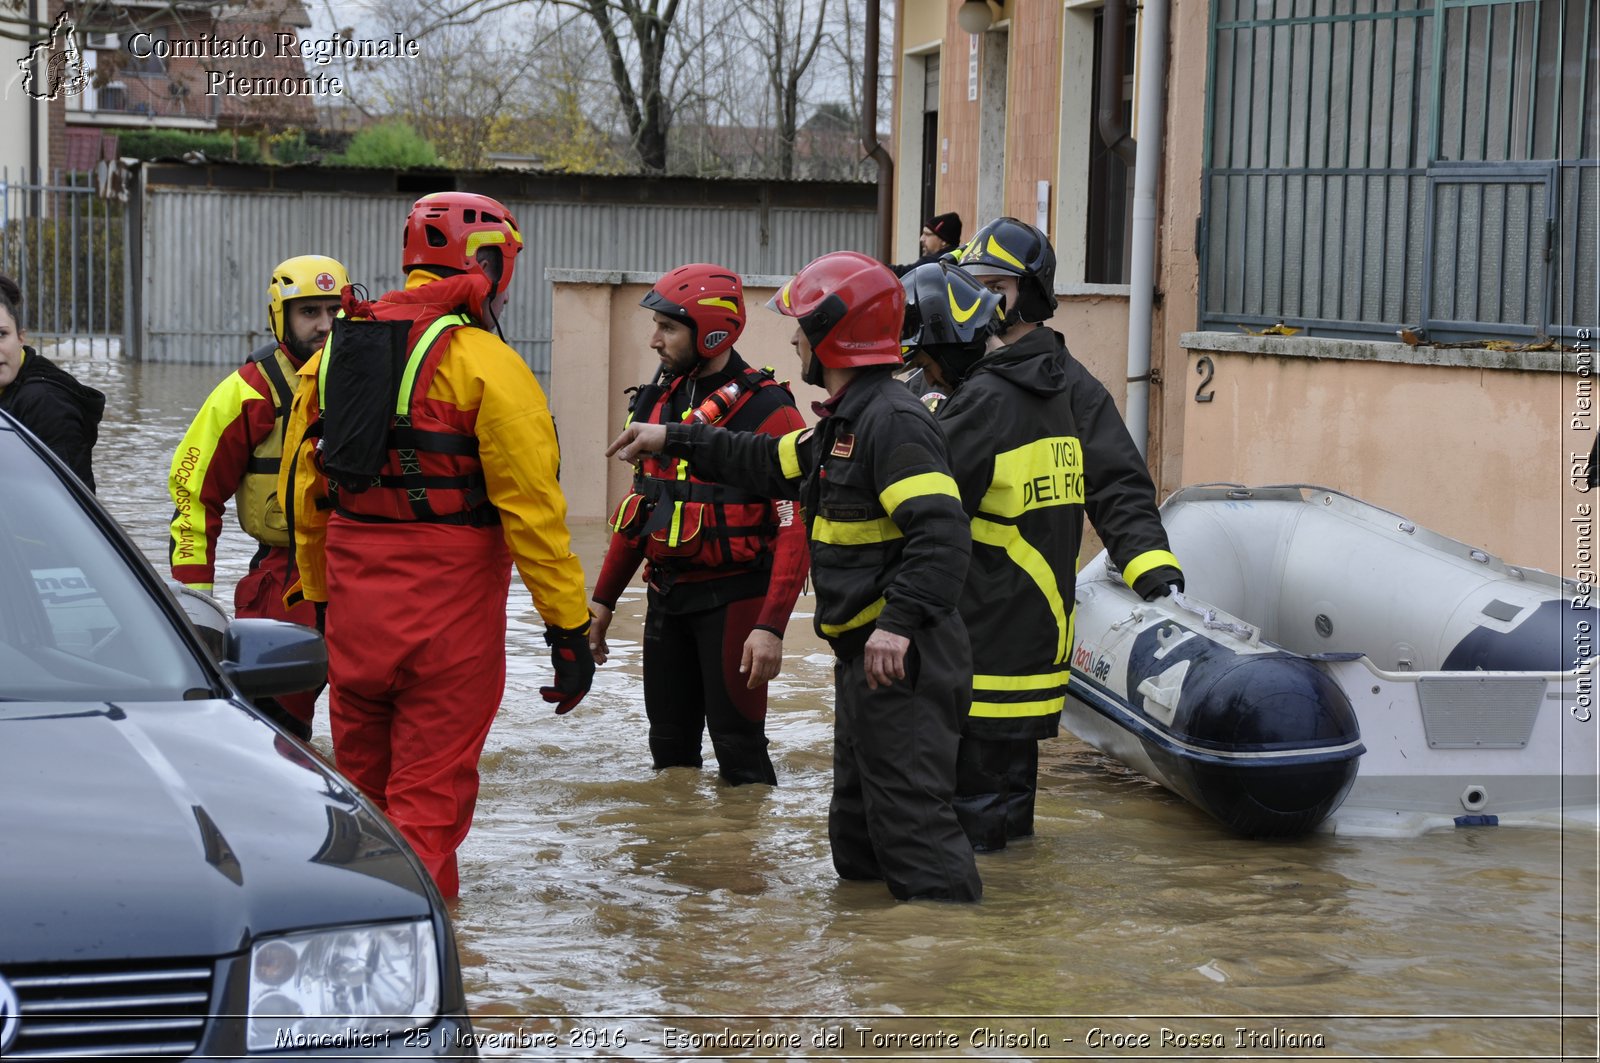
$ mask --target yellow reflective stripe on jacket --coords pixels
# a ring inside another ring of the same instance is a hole
[[[1176,568],[1181,571],[1181,567],[1175,555],[1166,550],[1151,550],[1136,556],[1123,570],[1123,577],[1126,584],[1131,588],[1141,576],[1154,569],[1165,566]]]
[[[989,675],[973,674],[973,684],[975,689],[1000,691],[1015,691],[1047,689],[1065,686],[1070,678],[1070,667],[1062,667],[1060,670],[1031,675]]]
[[[798,453],[799,438],[812,429],[804,428],[788,433],[778,438],[778,453],[781,473],[787,480],[799,479],[802,475]]]
[[[888,485],[879,493],[879,500],[887,513],[892,514],[899,505],[913,498],[934,495],[945,495],[960,500],[959,490],[953,478],[949,474],[938,472],[929,472],[906,477]]]
[[[1057,671],[1031,675],[974,675],[971,715],[992,718],[1019,718],[1054,714],[1064,708],[1065,693],[1057,693],[1048,698],[1025,701],[989,701],[984,695],[993,692],[1063,690],[1070,679],[1070,668],[1064,667]]]
[[[1039,701],[1019,702],[988,702],[980,700],[975,694],[968,715],[990,718],[1016,718],[1051,715],[1064,709],[1065,695]]]
[[[886,606],[886,601],[883,597],[879,598],[855,615],[841,624],[836,625],[823,623],[818,625],[821,631],[826,637],[837,637],[848,631],[864,626],[877,618]]]
[[[901,531],[891,518],[885,517],[867,521],[832,521],[819,516],[814,520],[811,532],[811,542],[845,546],[861,546],[886,542],[903,537]]]
[[[1024,539],[1016,526],[1000,524],[976,517],[971,523],[972,537],[975,542],[1003,549],[1009,559],[1026,573],[1044,596],[1057,627],[1057,648],[1054,663],[1065,663],[1070,648],[1071,617],[1061,596],[1052,566],[1038,550]]]
[[[411,350],[396,398],[395,416],[402,417],[409,414],[411,393],[415,385],[415,379],[429,350],[441,332],[452,326],[464,326],[470,323],[467,318],[459,314],[442,315],[431,323]]]
[[[1015,518],[1030,510],[1084,502],[1084,482],[1081,443],[1075,436],[1036,439],[1016,449],[995,455],[992,480],[979,505],[981,512],[1001,517]]]

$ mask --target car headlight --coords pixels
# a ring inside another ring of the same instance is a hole
[[[425,920],[417,922],[345,927],[264,938],[254,943],[250,959],[248,1050],[257,1051],[339,1043],[339,1039],[414,1028],[429,1023],[439,1014],[440,963],[432,922]]]

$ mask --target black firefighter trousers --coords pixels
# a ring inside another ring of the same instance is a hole
[[[829,833],[835,869],[844,879],[883,879],[896,899],[980,900],[982,886],[971,846],[952,807],[960,726],[970,707],[971,658],[966,629],[955,612],[937,624],[914,634],[905,660],[907,679],[873,690],[867,686],[862,655],[835,661],[835,726],[833,790],[829,815]]]

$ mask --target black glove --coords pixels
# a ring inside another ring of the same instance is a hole
[[[555,704],[555,713],[560,716],[570,711],[590,691],[595,667],[587,636],[590,623],[586,620],[579,628],[567,629],[552,626],[546,629],[543,637],[552,650],[552,663],[555,675],[555,686],[540,687],[541,696],[548,702]]]
[[[1131,587],[1145,602],[1168,596],[1175,590],[1180,591],[1184,590],[1184,579],[1180,570],[1174,566],[1163,565],[1143,573]]]
[[[315,612],[316,628],[318,632],[326,635],[326,623],[327,603],[324,601],[313,602]]]

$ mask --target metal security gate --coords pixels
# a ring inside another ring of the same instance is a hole
[[[1593,0],[1213,0],[1201,234],[1201,327],[1285,323],[1324,334],[1390,338],[1403,325],[1442,340],[1569,335],[1600,320],[1596,259],[1600,238],[1600,162],[1596,136],[1599,41]]]
[[[23,293],[22,323],[31,340],[45,344],[73,342],[76,353],[116,354],[124,349],[127,219],[123,204],[118,199],[102,197],[93,174],[69,174],[46,181],[43,174],[0,169],[0,271],[18,281]]]
[[[1429,170],[1424,276],[1428,277],[1428,307],[1423,322],[1427,335],[1482,334],[1492,327],[1497,334],[1527,336],[1546,334],[1546,324],[1552,321],[1550,273],[1555,247],[1555,168],[1550,166],[1495,167],[1466,165]]]

